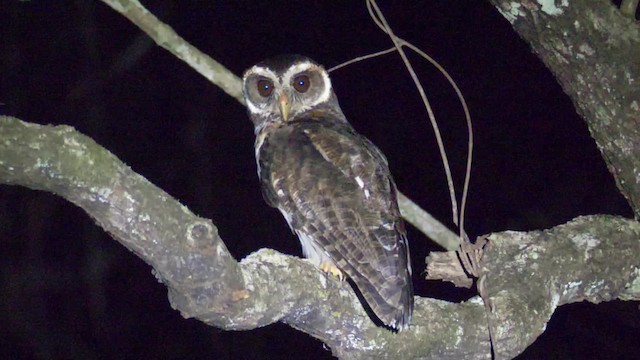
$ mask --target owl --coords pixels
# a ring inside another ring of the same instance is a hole
[[[341,110],[326,70],[311,59],[296,55],[286,55],[267,60],[256,65],[245,72],[243,78],[243,91],[249,115],[255,127],[255,155],[263,196],[269,205],[278,209],[300,241],[304,256],[321,269],[340,278],[349,277],[375,315],[383,324],[398,330],[409,326],[413,308],[413,291],[406,233],[397,202],[397,189],[389,171],[386,158],[374,144],[354,130]]]

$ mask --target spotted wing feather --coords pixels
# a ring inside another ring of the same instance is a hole
[[[413,295],[408,258],[408,247],[403,223],[398,210],[395,185],[390,175],[385,157],[370,141],[358,134],[346,123],[332,124],[303,119],[271,131],[264,139],[257,156],[264,197],[269,204],[280,209],[295,232],[308,237],[343,271],[352,279],[373,311],[385,324],[397,328],[404,328],[409,323],[413,305]]]

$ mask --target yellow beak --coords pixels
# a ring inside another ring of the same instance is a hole
[[[278,100],[281,114],[282,117],[285,122],[287,121],[290,109],[290,105],[288,97],[285,92],[282,92]]]

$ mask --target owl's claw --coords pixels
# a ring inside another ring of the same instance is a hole
[[[344,273],[332,263],[328,262],[324,262],[319,265],[320,269],[326,273],[328,273],[336,277],[341,281],[344,281],[345,277]]]

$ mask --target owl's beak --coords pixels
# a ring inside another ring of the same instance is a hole
[[[285,122],[287,121],[290,109],[290,106],[289,99],[286,93],[283,91],[278,99],[279,107],[282,117]]]

